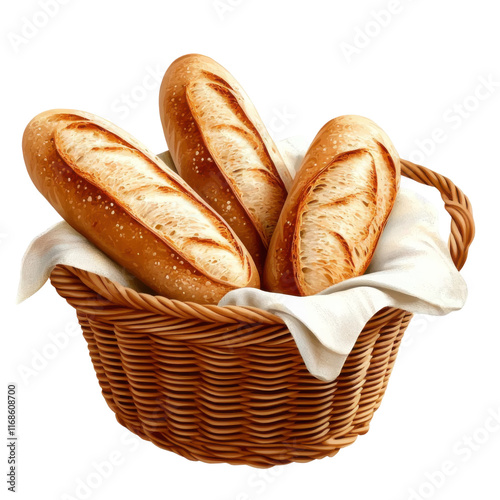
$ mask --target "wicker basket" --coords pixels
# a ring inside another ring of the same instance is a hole
[[[403,334],[412,316],[404,310],[385,308],[373,316],[360,335],[338,378],[332,382],[322,382],[308,373],[292,337],[280,318],[256,308],[229,306],[206,306],[138,293],[92,273],[65,266],[56,266],[51,275],[51,281],[59,293],[75,308],[104,397],[120,423],[136,434],[160,447],[194,460],[266,467],[293,462],[304,462],[333,455],[368,431],[370,421],[385,392]],[[452,218],[449,246],[452,258],[458,269],[463,266],[474,232],[471,206],[465,195],[448,179],[422,167],[403,160],[402,172],[405,176],[438,189]]]

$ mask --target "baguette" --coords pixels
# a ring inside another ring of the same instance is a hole
[[[291,176],[281,156],[248,97],[232,75],[212,59],[198,54],[191,54],[182,57],[173,62],[164,75],[160,91],[160,115],[166,140],[175,165],[181,176],[220,214],[234,230],[251,254],[259,270],[263,269],[266,251],[292,180]]]
[[[37,188],[68,223],[110,257],[158,293],[170,298],[201,303],[216,303],[227,291],[240,287],[259,287],[259,277],[252,259],[240,241],[219,215],[213,210],[177,175],[140,143],[125,132],[107,121],[89,113],[71,110],[52,110],[40,114],[29,123],[23,137],[23,153],[29,175]]]
[[[306,153],[284,206],[269,248],[264,273],[264,286],[267,290],[294,295],[312,295],[346,279],[363,274],[371,261],[375,248],[392,209],[400,182],[400,167],[399,156],[387,135],[372,121],[359,116],[350,115],[339,117],[327,123],[319,132]]]

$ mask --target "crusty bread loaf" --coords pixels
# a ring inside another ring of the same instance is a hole
[[[229,290],[243,286],[259,287],[259,277],[252,259],[242,244],[220,216],[212,209],[181,179],[140,143],[122,130],[103,119],[89,113],[71,110],[53,110],[38,115],[28,124],[23,137],[23,152],[29,175],[38,189],[68,223],[114,260],[128,270],[155,291],[170,298],[201,303],[216,303]]]
[[[312,295],[348,278],[361,275],[367,268],[394,203],[400,179],[399,156],[387,135],[372,121],[359,116],[350,115],[339,117],[327,123],[319,132],[306,153],[288,196],[269,248],[264,273],[264,287],[271,291],[296,295]]]
[[[287,189],[291,184],[291,176],[278,151],[250,100],[238,83],[224,68],[210,58],[195,53],[181,57],[173,62],[166,72],[160,90],[160,114],[167,143],[174,162],[180,174],[230,225],[250,252],[258,268],[262,270],[267,248],[286,197]]]

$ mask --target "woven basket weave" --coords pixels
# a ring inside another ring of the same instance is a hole
[[[290,333],[279,317],[255,308],[231,306],[207,306],[138,293],[95,274],[66,266],[56,266],[51,275],[51,282],[61,296],[75,308],[104,397],[120,423],[141,437],[191,460],[267,467],[294,462],[304,462],[333,455],[368,431],[370,421],[385,392],[403,334],[412,316],[409,312],[394,308],[385,308],[373,316],[361,333],[338,378],[332,382],[322,382],[309,374]],[[404,160],[401,171],[405,176],[438,189],[452,218],[449,246],[452,259],[459,270],[465,262],[468,248],[474,236],[474,226],[470,204],[466,196],[447,178]]]

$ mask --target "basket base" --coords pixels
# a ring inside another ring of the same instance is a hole
[[[194,439],[178,440],[173,433],[147,430],[134,419],[127,419],[116,407],[113,400],[103,394],[110,407],[115,413],[117,421],[133,433],[161,448],[175,453],[191,461],[201,461],[205,463],[225,463],[233,465],[246,465],[263,469],[294,462],[303,463],[318,459],[335,456],[341,449],[355,442],[358,436],[366,434],[370,428],[370,422],[375,411],[379,408],[391,374],[403,334],[412,316],[405,312],[401,317],[401,322],[393,339],[382,339],[379,332],[377,339],[371,347],[371,363],[362,378],[363,384],[358,384],[357,399],[353,418],[345,429],[337,429],[321,442],[306,443],[295,440],[258,446],[254,443],[242,443],[238,445],[232,442],[209,441],[211,440],[198,441]],[[356,347],[350,355],[355,357]]]
[[[384,395],[403,335],[412,315],[399,309],[387,308],[380,311],[366,324],[335,382],[321,382],[307,371],[293,338],[281,319],[254,309],[197,306],[134,292],[84,271],[58,266],[50,278],[59,293],[75,308],[104,398],[120,424],[142,438],[190,460],[265,468],[296,462],[306,462],[334,455],[368,431],[370,422]],[[116,302],[109,300],[117,295]]]

